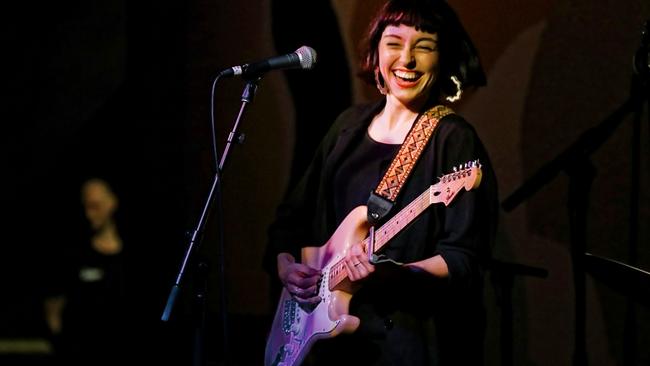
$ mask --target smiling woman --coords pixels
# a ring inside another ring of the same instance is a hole
[[[342,362],[367,365],[481,365],[484,327],[483,300],[483,271],[495,233],[497,204],[496,182],[488,155],[473,127],[445,105],[463,89],[484,85],[485,77],[475,49],[455,13],[444,0],[388,0],[380,10],[368,30],[360,77],[377,87],[384,97],[375,103],[350,107],[336,119],[299,184],[281,205],[269,230],[268,258],[274,258],[278,267],[268,269],[285,285],[266,350],[266,363],[329,365]],[[374,242],[374,235],[363,241],[369,227],[390,223],[399,224],[402,216],[412,213],[419,195],[457,166],[478,159],[482,163],[483,176],[478,188],[460,192],[448,206],[435,206],[416,215],[408,225],[375,253],[367,242]],[[377,201],[388,206],[388,214],[374,216]],[[381,194],[384,182],[389,191],[397,187],[397,193],[389,199]]]

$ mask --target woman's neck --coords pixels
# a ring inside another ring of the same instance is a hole
[[[381,113],[382,119],[389,130],[392,130],[396,128],[400,128],[401,126],[406,125],[410,126],[419,113],[419,110],[414,109],[406,106],[400,103],[390,102],[392,101],[388,100],[384,108]]]
[[[419,110],[408,107],[388,97],[382,111],[375,116],[368,129],[369,135],[375,140],[383,143],[394,144],[402,144],[419,113]]]

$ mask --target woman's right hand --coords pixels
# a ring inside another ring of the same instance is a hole
[[[296,301],[303,304],[316,304],[322,300],[318,295],[318,291],[319,281],[321,277],[321,271],[300,263],[296,263],[295,259],[290,253],[280,253],[277,258],[278,270],[279,277],[284,286]]]

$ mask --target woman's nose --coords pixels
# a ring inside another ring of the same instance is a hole
[[[402,51],[400,55],[400,61],[407,67],[411,68],[415,66],[415,59],[411,49],[407,47],[405,47]]]

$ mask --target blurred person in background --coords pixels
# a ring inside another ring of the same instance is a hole
[[[125,233],[120,229],[116,215],[119,205],[118,197],[107,181],[97,178],[91,178],[83,183],[81,189],[81,201],[86,222],[79,239],[66,243],[62,261],[50,259],[47,295],[44,302],[45,319],[49,329],[55,354],[55,363],[63,365],[113,365],[125,361],[128,333],[125,328],[128,307],[126,293],[124,251],[125,245]]]

